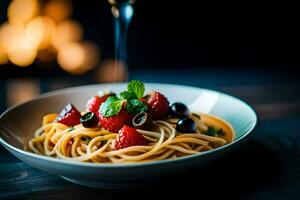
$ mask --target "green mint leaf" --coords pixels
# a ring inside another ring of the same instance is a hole
[[[206,135],[211,136],[215,136],[217,131],[214,127],[210,126],[208,126],[208,129],[203,133]]]
[[[113,97],[109,97],[100,107],[100,112],[104,117],[108,117],[116,115],[120,112],[124,100],[120,99],[116,97],[112,96]]]
[[[130,93],[132,93],[136,95],[138,99],[139,98],[142,98],[144,93],[145,89],[144,83],[138,80],[133,80],[130,82],[129,83],[127,87],[127,91]]]
[[[136,114],[142,112],[146,112],[148,108],[147,107],[145,104],[137,99],[131,99],[127,101],[126,107],[127,111],[133,114]]]
[[[126,91],[124,91],[120,93],[120,98],[126,100],[133,99],[137,99],[137,96],[133,93]]]

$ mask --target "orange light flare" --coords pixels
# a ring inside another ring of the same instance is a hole
[[[107,59],[106,61],[105,59],[97,69],[95,75],[97,77],[95,77],[98,82],[119,82],[127,80],[128,74],[127,67],[125,63],[121,61],[117,61],[112,59]]]
[[[82,39],[83,33],[83,31],[81,26],[79,23],[72,20],[65,20],[57,24],[56,29],[56,31],[52,38],[52,45],[58,50],[68,44],[74,42],[78,42]]]
[[[18,46],[21,41],[24,34],[24,27],[21,25],[5,23],[1,25],[0,32],[0,45],[7,53],[14,49]]]
[[[3,48],[4,50],[7,54],[10,61],[14,64],[23,67],[27,66],[33,63],[34,60],[36,56],[36,46],[29,42],[27,38],[28,37],[25,37],[24,27],[22,25],[14,24],[10,24],[6,23],[1,27],[0,32],[0,44]]]
[[[33,19],[26,25],[25,32],[26,36],[31,43],[41,49],[47,48],[50,44],[52,38],[55,33],[55,25],[54,21],[50,18],[46,16],[40,16]]]
[[[34,62],[37,52],[36,46],[32,45],[25,36],[24,34],[20,39],[18,45],[8,52],[8,57],[11,62],[16,65],[20,67],[26,67],[30,65]]]
[[[21,24],[23,25],[25,24],[31,19],[39,13],[40,6],[38,0],[14,0],[9,4],[8,8],[7,13],[9,23],[17,24]]]
[[[23,36],[23,37],[19,44],[15,49],[8,52],[8,56],[10,61],[16,65],[22,67],[26,67],[30,65],[34,62],[35,59],[37,54],[37,50],[35,46],[34,46],[29,42],[25,36]]]
[[[8,61],[8,56],[6,52],[1,46],[0,44],[0,65],[3,65],[7,63]]]
[[[76,21],[69,19],[73,13],[73,8],[71,0],[50,0],[46,1],[36,0],[12,0],[7,10],[8,21],[0,26],[0,65],[5,64],[9,61],[14,64],[21,67],[29,66],[37,59],[37,64],[43,64],[52,62],[56,59],[62,68],[66,71],[73,74],[82,74],[92,69],[99,64],[100,58],[100,49],[94,44],[90,42],[82,42],[83,32],[82,26]]]
[[[73,7],[71,1],[67,0],[53,0],[46,3],[42,11],[43,14],[48,16],[54,20],[55,22],[59,22],[70,17],[71,16],[73,11]]]
[[[88,42],[85,42],[81,43],[71,43],[65,46],[59,50],[57,58],[59,64],[63,70],[72,74],[77,75],[85,73],[90,70],[94,68],[99,62],[100,58],[100,52],[97,46],[92,43]]]

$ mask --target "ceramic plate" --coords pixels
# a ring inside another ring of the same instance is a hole
[[[34,167],[47,172],[61,176],[70,181],[87,186],[105,188],[119,188],[140,186],[152,180],[158,180],[161,176],[174,174],[178,171],[186,170],[192,167],[205,165],[209,161],[214,159],[233,149],[246,140],[254,128],[257,122],[257,116],[251,107],[242,101],[234,97],[225,94],[210,90],[186,86],[162,84],[155,84],[147,83],[146,87],[148,91],[156,90],[166,95],[171,102],[179,101],[188,105],[191,111],[207,113],[220,117],[231,123],[236,133],[236,137],[234,142],[219,148],[205,152],[172,160],[166,160],[153,162],[132,164],[103,164],[72,162],[31,153],[23,150],[23,147],[32,136],[34,131],[40,126],[42,116],[48,113],[59,112],[68,102],[72,102],[79,110],[83,110],[88,99],[100,90],[105,90],[109,89],[116,92],[124,91],[127,84],[123,83],[119,84],[106,84],[92,85],[70,88],[44,94],[30,101],[10,108],[1,115],[0,120],[0,143],[11,153],[26,163]]]

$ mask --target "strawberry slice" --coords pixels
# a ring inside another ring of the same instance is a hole
[[[56,120],[58,122],[66,125],[70,127],[75,125],[80,124],[80,120],[81,116],[80,112],[71,104],[67,104],[64,108],[59,114]]]
[[[146,145],[147,143],[143,136],[139,133],[138,133],[136,129],[126,125],[124,125],[120,130],[118,135],[116,139],[114,149],[117,150],[129,147],[131,146]]]
[[[132,117],[123,107],[118,114],[113,116],[108,117],[104,117],[100,112],[98,112],[98,116],[101,126],[106,130],[113,132],[117,132],[125,125],[131,124]]]

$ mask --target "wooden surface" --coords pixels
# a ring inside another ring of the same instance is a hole
[[[199,199],[204,194],[214,197],[227,197],[243,199],[300,199],[300,96],[296,91],[300,92],[300,85],[296,82],[278,82],[274,83],[271,79],[263,81],[264,77],[257,75],[257,82],[251,80],[247,82],[239,81],[232,82],[230,76],[224,81],[208,83],[209,77],[203,77],[207,82],[191,82],[182,80],[183,84],[213,88],[241,98],[252,105],[256,110],[259,116],[259,123],[251,140],[238,149],[203,169],[199,169],[181,174],[177,174],[168,180],[164,180],[150,188],[131,190],[106,190],[87,188],[70,183],[57,176],[46,173],[33,168],[10,155],[7,151],[0,147],[0,199],[100,199],[145,199],[154,199],[161,197],[180,199]],[[148,81],[152,80],[151,75],[133,74],[133,78],[138,78]],[[163,82],[177,83],[181,80],[170,77]]]

